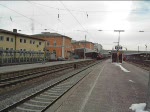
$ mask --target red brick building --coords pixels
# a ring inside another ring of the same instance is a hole
[[[73,49],[86,48],[93,50],[94,50],[94,43],[88,41],[82,40],[84,41],[73,41],[72,44]]]
[[[71,38],[57,33],[43,32],[41,34],[37,34],[33,35],[34,37],[41,38],[47,41],[45,46],[48,51],[55,53],[57,58],[59,57],[68,58],[70,57],[72,49],[71,40],[72,40]]]

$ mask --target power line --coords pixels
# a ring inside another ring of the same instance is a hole
[[[84,32],[88,33],[91,37],[93,37],[88,31],[88,30],[83,27],[83,26],[78,20],[72,13],[63,3],[64,2],[60,1],[61,3],[67,10],[73,17],[82,28],[84,31]],[[86,11],[86,13],[87,13],[87,12]]]
[[[44,25],[35,20],[24,15],[8,7],[2,4],[0,4],[2,6],[18,14],[32,21],[33,20],[37,23],[41,25]],[[55,30],[51,28],[47,28],[54,31],[55,31]],[[46,25],[46,27],[47,27],[47,26]]]
[[[84,10],[86,11],[81,10],[77,10],[69,9],[71,11],[83,13],[88,13],[86,12],[91,13],[97,13],[101,12],[99,13],[105,12],[103,13],[108,12],[108,13],[117,12],[124,12],[128,11],[133,12],[145,12],[145,10],[147,11],[147,9],[146,9],[134,10],[136,9],[132,10]],[[38,3],[34,2],[32,3],[34,3],[38,5],[39,5],[53,9],[59,10],[57,9],[62,10],[66,10],[66,9],[55,7],[50,6]]]
[[[57,11],[58,9],[58,21],[64,26],[65,26],[60,19],[60,12],[58,7]],[[36,6],[36,4],[37,3],[33,2],[26,0],[27,1],[29,1],[27,2],[37,7],[37,8],[38,10],[39,8],[40,7]],[[41,8],[40,12],[42,10],[47,14],[51,16],[52,15],[43,9],[41,7],[40,10]]]
[[[84,30],[84,31],[88,32],[87,31],[78,20],[72,13],[63,3],[61,0],[60,2],[67,10],[77,22]]]

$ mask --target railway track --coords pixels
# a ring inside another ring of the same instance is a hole
[[[42,77],[46,75],[50,75],[50,74],[59,72],[64,70],[73,68],[75,63],[76,65],[77,63],[78,67],[87,65],[88,64],[92,63],[92,61],[88,61],[86,62],[82,62],[74,63],[64,64],[55,66],[40,68],[33,70],[19,71],[14,73],[10,73],[6,74],[5,72],[5,74],[1,74],[0,87],[1,88],[3,88],[16,85],[19,83],[22,83],[27,81],[32,80],[36,78]]]
[[[16,102],[0,110],[2,112],[35,112],[43,112],[52,105],[61,97],[68,91],[76,84],[88,74],[92,69],[92,67],[93,67],[101,61],[94,63],[87,66],[88,67],[83,67],[82,69],[78,70],[75,72],[70,73],[64,76],[63,76],[56,81],[52,84],[46,87],[41,90],[40,90],[33,94],[28,95],[26,98],[23,98]]]
[[[136,66],[142,68],[146,70],[150,70],[150,61],[143,61],[137,62],[139,61],[132,61],[131,60],[127,61],[127,62]]]

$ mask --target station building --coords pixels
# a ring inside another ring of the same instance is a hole
[[[12,31],[8,31],[6,30],[0,29],[0,50],[12,50],[27,51],[39,51],[37,52],[41,51],[42,53],[45,46],[45,40],[39,38],[35,38],[35,37],[19,33],[17,33],[17,29],[13,29],[13,33]]]
[[[80,41],[72,41],[72,45],[74,50],[77,49],[81,48],[85,48],[89,49],[94,50],[94,43],[88,41],[82,40]]]
[[[57,33],[43,32],[40,34],[31,35],[37,38],[46,40],[47,41],[46,46],[46,50],[51,51],[49,52],[55,53],[57,58],[60,57],[64,58],[68,58],[70,57],[72,53],[71,54],[72,50],[71,40],[73,39],[67,36],[62,35]]]

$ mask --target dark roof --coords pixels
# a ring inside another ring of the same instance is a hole
[[[29,35],[18,33],[17,33],[10,31],[2,29],[0,29],[0,33],[12,34],[13,35],[20,36],[28,38],[32,39],[30,38],[35,39],[45,41],[44,39],[37,38]]]
[[[139,53],[129,53],[124,55],[145,55],[145,54],[149,55],[150,53],[150,52],[143,52]]]
[[[76,47],[75,51],[83,51],[85,49],[86,53],[92,53],[93,52],[98,53],[98,52],[88,48],[77,48]]]
[[[65,37],[71,39],[70,37],[56,33],[44,32],[40,33],[42,34],[36,34],[31,36],[38,37]]]
[[[95,43],[88,41],[82,40],[80,41],[76,41],[72,42],[72,44],[79,43],[93,43],[93,44]]]

